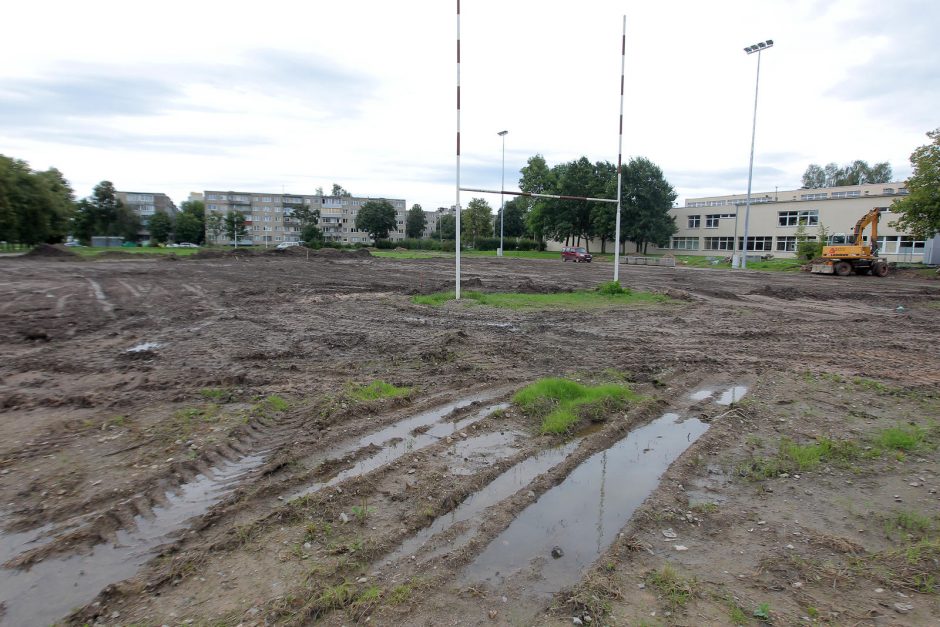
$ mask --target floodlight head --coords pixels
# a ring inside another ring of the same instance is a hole
[[[499,137],[500,136],[506,136],[504,135],[508,134],[508,130],[505,130],[498,132]]]
[[[773,40],[768,40],[760,42],[744,48],[744,51],[748,54],[750,54],[764,50],[773,46],[774,44]]]

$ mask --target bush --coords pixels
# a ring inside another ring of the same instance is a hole
[[[823,244],[818,241],[805,241],[797,242],[797,255],[800,259],[811,260],[821,256],[823,249]]]
[[[544,244],[535,240],[512,237],[503,237],[504,250],[509,251],[520,251],[543,250]],[[498,237],[486,238],[478,238],[476,241],[475,250],[481,251],[498,250],[500,241]]]

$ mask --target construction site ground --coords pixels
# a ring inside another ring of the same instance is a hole
[[[664,301],[583,308],[503,309],[460,300],[437,307],[413,303],[412,296],[454,289],[454,259],[394,259],[349,252],[292,250],[263,253],[202,252],[186,259],[111,256],[90,262],[62,252],[1,259],[0,291],[0,625],[474,625],[937,624],[940,577],[940,281],[900,275],[838,277],[693,268],[621,266],[620,282],[633,290],[664,294]],[[539,423],[511,403],[512,394],[544,376],[629,385],[638,398],[562,435],[540,435]],[[463,290],[549,294],[591,288],[612,279],[613,265],[493,257],[462,260]],[[367,400],[355,393],[378,380],[408,390],[400,396]]]

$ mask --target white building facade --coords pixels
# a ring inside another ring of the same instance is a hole
[[[924,262],[925,242],[889,226],[899,216],[890,209],[895,200],[907,194],[904,183],[886,183],[827,188],[778,191],[770,193],[752,193],[747,238],[747,254],[794,258],[799,231],[809,239],[817,240],[824,229],[830,235],[837,233],[852,233],[855,223],[870,210],[877,207],[882,208],[881,218],[878,226],[879,254],[893,262]],[[727,256],[743,250],[746,194],[687,199],[684,207],[673,208],[670,212],[675,218],[678,231],[671,239],[668,246],[660,248],[656,252],[716,256]]]

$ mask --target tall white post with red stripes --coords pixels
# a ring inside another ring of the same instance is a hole
[[[455,299],[460,300],[461,278],[461,272],[460,268],[461,256],[461,222],[460,189],[461,172],[460,167],[460,0],[457,0],[457,124],[456,147],[456,228],[455,238],[456,268]]]
[[[619,281],[621,215],[622,203],[621,199],[622,189],[622,154],[623,122],[625,59],[625,45],[626,17],[624,14],[623,19],[622,52],[621,81],[618,156],[617,179],[617,206],[615,234],[614,281]]]

